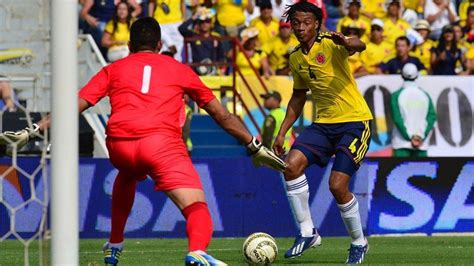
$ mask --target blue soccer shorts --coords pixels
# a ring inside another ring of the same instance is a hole
[[[297,138],[291,149],[296,149],[302,152],[308,160],[309,165],[314,164],[324,167],[327,165],[331,157],[335,154],[335,158],[332,170],[342,172],[352,176],[359,167],[369,147],[371,134],[369,126],[369,121],[362,121],[360,122],[350,122],[331,124],[314,123],[305,129]]]

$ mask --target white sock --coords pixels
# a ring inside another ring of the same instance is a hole
[[[300,227],[300,232],[303,237],[309,237],[313,235],[313,231],[314,227],[310,212],[309,203],[309,188],[307,180],[305,174],[293,180],[286,182],[287,195],[289,200],[290,205],[293,211],[295,217]]]
[[[339,205],[338,206],[340,210],[341,216],[345,225],[347,231],[352,239],[352,244],[357,245],[366,245],[366,240],[365,240],[360,217],[359,209],[359,205],[357,199],[353,194],[353,198],[347,203]]]

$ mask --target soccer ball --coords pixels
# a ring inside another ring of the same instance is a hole
[[[274,262],[278,254],[278,249],[274,238],[268,234],[261,232],[250,234],[244,242],[242,250],[245,260],[251,265],[266,265]]]

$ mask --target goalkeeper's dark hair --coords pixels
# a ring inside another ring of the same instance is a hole
[[[159,23],[155,19],[151,17],[147,17],[136,20],[132,25],[130,29],[130,44],[132,52],[136,52],[144,50],[155,50],[159,41],[161,41],[161,31]]]
[[[322,24],[323,14],[322,9],[311,3],[306,0],[300,0],[300,1],[292,5],[287,5],[287,9],[283,15],[287,17],[286,21],[290,23],[294,15],[297,11],[301,12],[305,12],[314,14],[315,18],[319,22],[319,26],[318,31]]]

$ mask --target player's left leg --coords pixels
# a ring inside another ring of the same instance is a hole
[[[348,264],[358,264],[362,262],[368,249],[368,244],[363,232],[357,198],[350,192],[349,187],[350,178],[358,169],[361,161],[364,157],[367,151],[370,140],[370,130],[367,122],[348,123],[339,129],[347,133],[339,140],[336,148],[337,150],[332,170],[329,181],[329,187],[331,192],[336,200],[345,226],[352,240],[347,261]]]
[[[311,248],[321,245],[322,239],[314,225],[309,206],[309,185],[304,170],[310,165],[315,163],[321,166],[326,166],[332,154],[333,148],[325,133],[327,130],[324,125],[314,123],[305,129],[298,137],[291,149],[286,159],[288,166],[284,174],[285,181],[288,199],[292,210],[300,229],[300,234],[296,237],[292,247],[287,250],[284,255],[285,258],[295,258],[302,255],[302,253]]]
[[[351,264],[357,264],[362,262],[368,249],[368,243],[364,235],[362,226],[357,198],[350,192],[348,187],[349,185],[350,176],[345,173],[333,170],[331,173],[330,178],[329,185],[331,192],[336,200],[342,219],[351,238],[351,245],[349,251],[349,256],[346,263]]]
[[[136,162],[135,158],[137,140],[127,140],[107,138],[107,146],[112,164],[120,171],[115,180],[112,193],[111,235],[109,241],[104,245],[103,249],[105,254],[104,261],[107,265],[117,265],[123,248],[125,226],[134,202],[136,186],[137,182],[146,178],[146,176],[141,170],[136,167]]]
[[[123,248],[124,236],[124,229],[134,201],[137,181],[133,176],[128,175],[121,171],[116,178],[114,183],[112,195],[112,204],[111,227],[111,234],[108,242],[104,246],[104,254],[105,252],[104,262],[108,265],[117,265]]]
[[[348,189],[350,176],[344,173],[332,170],[329,180],[329,188],[335,199],[348,233],[351,237],[353,245],[365,245],[366,241],[364,237],[364,233],[362,229],[362,224],[360,220],[359,205],[356,197]]]
[[[301,256],[303,252],[304,252],[310,248],[321,245],[321,237],[314,226],[310,211],[309,202],[309,186],[304,171],[308,164],[307,156],[300,150],[292,149],[286,159],[288,166],[284,174],[287,194],[291,209],[296,220],[299,226],[300,232],[296,237],[292,247],[287,250],[284,255],[285,258],[295,258]]]

